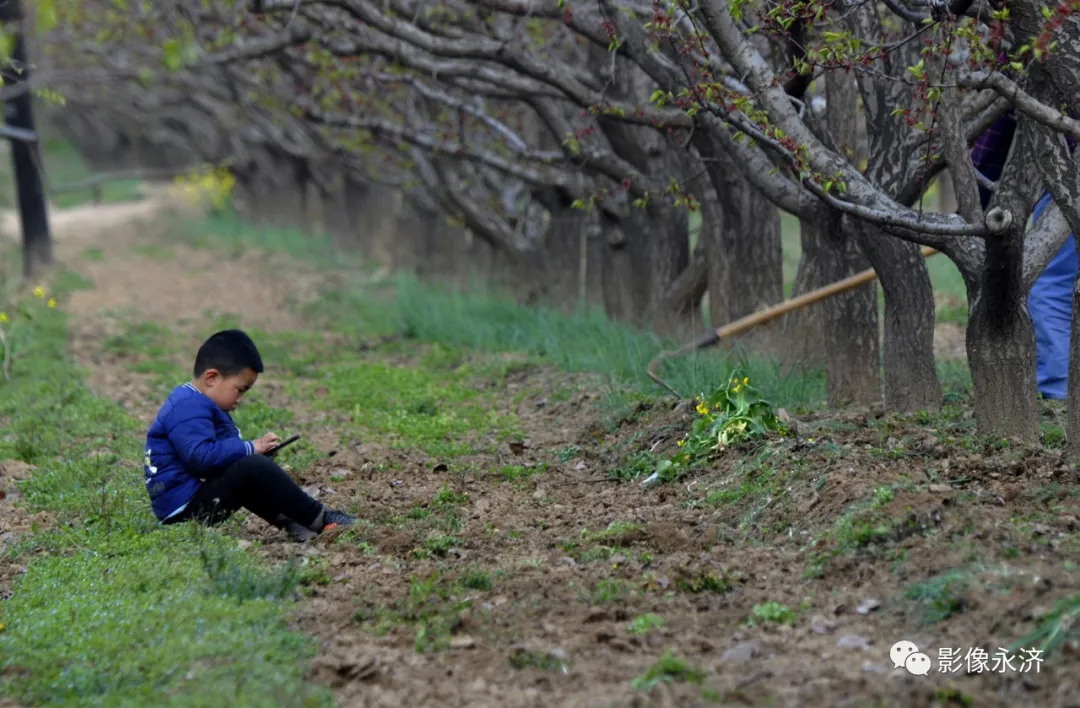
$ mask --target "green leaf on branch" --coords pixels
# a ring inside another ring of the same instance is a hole
[[[575,135],[571,133],[567,133],[565,138],[562,144],[570,150],[572,154],[576,156],[580,154],[581,150],[580,142]]]
[[[55,0],[38,0],[34,5],[36,28],[42,33],[47,32],[55,27],[59,24],[59,19],[57,10]]]
[[[174,38],[170,38],[164,42],[162,49],[164,65],[171,71],[178,71],[183,68],[183,63],[182,54],[179,41]]]
[[[200,47],[194,41],[186,41],[175,38],[169,38],[162,45],[163,62],[166,68],[171,71],[178,71],[195,62],[200,56]]]
[[[16,38],[12,29],[6,26],[0,34],[0,63],[7,63],[11,58],[14,51]]]

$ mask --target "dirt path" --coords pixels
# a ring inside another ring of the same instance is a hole
[[[197,215],[199,210],[171,185],[147,185],[144,200],[51,211],[50,221],[54,236],[54,251],[58,263],[87,277],[94,287],[76,291],[67,307],[71,315],[72,349],[77,361],[87,366],[90,388],[114,398],[146,423],[157,409],[145,385],[145,377],[131,376],[123,359],[106,349],[107,340],[120,334],[127,318],[152,323],[177,335],[175,363],[185,368],[190,365],[186,352],[193,351],[209,322],[222,317],[237,317],[247,326],[270,332],[302,329],[303,321],[290,306],[293,301],[313,298],[313,281],[294,268],[283,273],[270,271],[267,266],[281,262],[263,253],[252,257],[239,253],[225,255],[187,246],[182,234],[168,233],[169,215]],[[0,218],[0,233],[12,238],[18,226],[18,213],[5,211]]]
[[[314,335],[286,352],[297,358],[310,346],[315,374],[299,374],[287,384],[269,384],[264,401],[295,412],[292,426],[317,444],[316,456],[294,471],[305,486],[334,505],[352,505],[363,512],[359,529],[298,549],[261,523],[249,523],[238,533],[272,559],[300,556],[323,573],[298,611],[297,624],[321,639],[310,677],[333,686],[343,706],[891,705],[1067,706],[1080,694],[1080,679],[1061,666],[1028,673],[937,673],[938,648],[1004,647],[1079,585],[1066,560],[1077,548],[1076,472],[1052,452],[983,449],[971,442],[967,420],[887,422],[867,415],[801,421],[802,437],[760,450],[732,450],[709,475],[651,491],[605,475],[625,462],[625,451],[669,447],[694,412],[644,406],[606,429],[582,379],[527,367],[485,381],[472,379],[454,362],[435,377],[485,389],[495,419],[515,417],[528,443],[488,445],[492,451],[450,458],[392,445],[355,422],[365,412],[348,402],[335,409],[315,400],[336,395],[322,374],[392,376],[426,367],[438,352],[418,345],[365,353],[322,341],[289,304],[313,298],[317,283],[310,273],[263,266],[262,256],[231,257],[170,241],[156,217],[173,208],[164,196],[154,203],[54,218],[60,260],[94,281],[72,299],[74,355],[89,371],[91,385],[147,421],[155,403],[142,376],[131,374],[132,357],[106,347],[107,334],[122,334],[133,319],[152,322],[177,334],[176,366],[188,367],[191,347],[216,317],[230,313],[241,326]],[[889,647],[901,638],[913,641],[936,662],[930,677],[913,676],[889,662]]]

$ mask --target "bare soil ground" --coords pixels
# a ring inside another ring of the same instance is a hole
[[[589,380],[525,364],[486,384],[500,414],[516,414],[525,436],[488,452],[447,459],[357,436],[346,411],[328,415],[291,388],[266,382],[266,401],[296,413],[295,428],[318,444],[315,462],[293,470],[302,484],[331,505],[360,509],[362,524],[299,547],[256,519],[242,525],[239,541],[276,560],[299,559],[326,572],[297,610],[295,622],[321,640],[310,678],[330,685],[346,706],[766,706],[1080,706],[1076,645],[1067,643],[1061,658],[1028,671],[995,669],[994,654],[1033,629],[1058,601],[1078,592],[1075,564],[1080,530],[1076,469],[1055,452],[977,441],[964,414],[899,419],[861,411],[797,419],[795,437],[728,451],[710,471],[653,490],[612,478],[611,471],[631,465],[633,453],[669,451],[695,415],[691,407],[644,403],[616,421],[604,413]],[[156,407],[140,378],[102,347],[102,337],[121,312],[195,336],[199,313],[235,312],[243,326],[297,331],[310,327],[288,305],[314,297],[316,276],[249,256],[237,260],[171,243],[169,260],[139,254],[154,230],[109,227],[91,232],[83,220],[78,238],[58,237],[63,260],[95,282],[74,299],[74,355],[90,372],[91,385],[147,420]],[[899,640],[911,640],[934,661],[928,677],[893,667],[888,649]],[[978,673],[939,671],[940,649],[986,650],[990,666]],[[370,360],[415,367],[425,346],[369,351]],[[105,252],[101,261],[75,259],[89,245]],[[652,689],[641,683],[670,650]],[[1,470],[0,486],[25,470]],[[191,340],[176,360],[187,367]]]

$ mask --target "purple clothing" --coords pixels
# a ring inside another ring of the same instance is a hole
[[[976,170],[991,181],[997,181],[1001,175],[1014,137],[1017,124],[1014,111],[1010,111],[989,126],[976,140],[971,153],[971,158]],[[993,194],[983,186],[978,186],[982,208],[986,208]]]
[[[971,152],[971,158],[975,169],[991,181],[997,181],[1001,176],[1016,131],[1017,123],[1014,109],[1010,111],[994,122],[976,139]],[[991,197],[990,191],[980,185],[979,190],[982,207],[986,208]],[[1074,151],[1076,142],[1067,136],[1066,141],[1070,153]]]

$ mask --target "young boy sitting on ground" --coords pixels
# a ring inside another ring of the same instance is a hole
[[[303,491],[268,454],[281,443],[277,435],[269,433],[254,441],[244,441],[230,414],[264,369],[260,355],[250,336],[239,330],[225,330],[212,335],[198,350],[194,365],[194,379],[173,389],[147,432],[144,466],[145,481],[155,515],[164,525],[194,519],[210,525],[224,521],[239,508],[245,508],[279,529],[285,529],[293,541],[307,541],[336,525],[353,525],[355,518],[343,512],[328,509]]]

